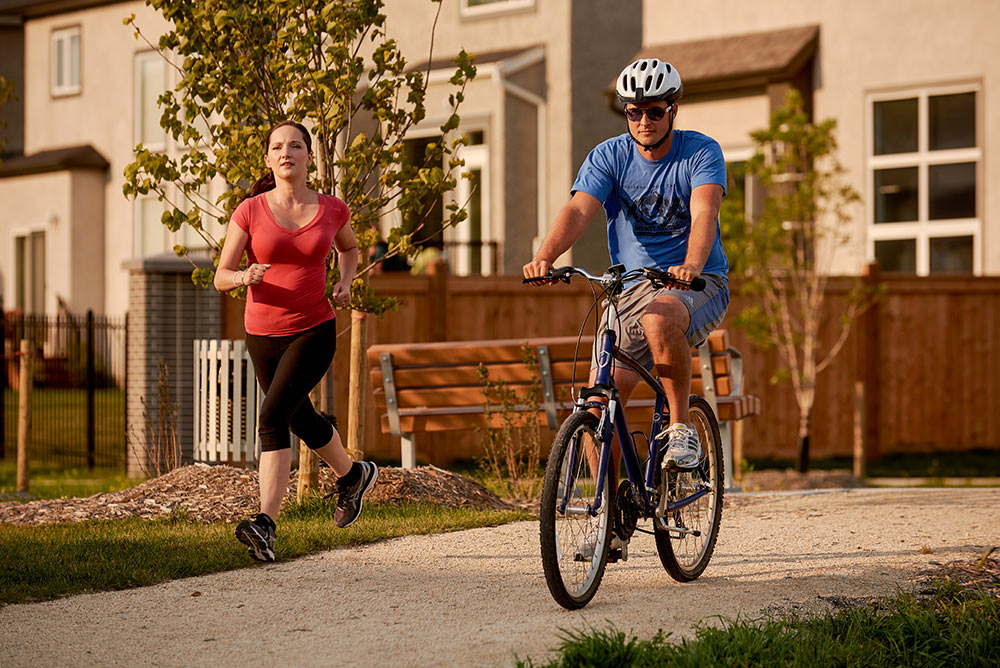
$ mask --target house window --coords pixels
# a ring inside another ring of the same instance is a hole
[[[61,96],[77,94],[81,91],[80,78],[80,26],[60,29],[52,32],[51,53],[51,92],[53,96]]]
[[[157,101],[166,88],[166,69],[164,59],[157,53],[144,53],[138,55],[135,60],[134,99],[135,116],[134,121],[134,139],[136,144],[142,144],[145,148],[153,150],[164,150],[166,141],[165,131],[160,125],[160,111]]]
[[[927,275],[933,273],[981,273],[982,220],[980,211],[982,195],[981,172],[982,152],[977,120],[978,86],[921,89],[900,93],[871,95],[869,99],[869,127],[868,172],[871,195],[868,199],[868,249],[883,271]]]
[[[161,222],[165,208],[164,203],[154,193],[135,200],[134,204],[135,230],[135,252],[137,256],[143,257],[162,254],[172,250],[172,244],[168,246],[169,229]]]
[[[180,210],[187,215],[197,204],[202,210],[201,221],[202,229],[216,239],[222,238],[225,230],[218,225],[214,216],[209,215],[205,212],[210,209],[210,184],[204,182],[196,190],[185,195],[180,188],[177,189],[175,203]],[[188,224],[183,224],[178,232],[172,233],[172,243],[185,246],[190,252],[208,251],[209,245],[205,238],[196,230]]]
[[[535,5],[535,0],[461,0],[460,7],[462,17],[474,17],[491,15],[513,11],[529,9],[533,9]]]
[[[403,221],[403,227],[406,232],[413,235],[413,242],[417,245],[440,248],[443,244],[442,234],[444,215],[443,203],[439,196],[434,202],[426,195],[419,208],[420,213],[409,213]],[[430,144],[439,144],[442,140],[441,135],[425,137],[405,140],[403,161],[409,165],[427,166],[426,152]]]
[[[15,302],[14,306],[26,314],[45,314],[45,281],[46,271],[45,262],[46,256],[45,231],[35,231],[14,237],[14,259],[15,263],[14,282]]]

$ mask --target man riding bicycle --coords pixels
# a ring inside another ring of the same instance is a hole
[[[691,381],[691,348],[699,344],[721,323],[729,303],[728,263],[721,244],[718,216],[726,182],[725,162],[719,143],[702,133],[672,128],[683,89],[680,75],[669,63],[655,59],[639,59],[624,68],[616,81],[616,93],[625,108],[628,132],[599,143],[588,155],[571,189],[571,199],[559,212],[531,262],[523,266],[524,278],[546,276],[555,260],[574,245],[602,204],[607,215],[609,252],[612,264],[623,264],[627,270],[653,266],[687,282],[701,275],[707,285],[701,293],[677,287],[658,288],[645,279],[635,282],[623,292],[618,305],[620,323],[611,323],[618,333],[619,347],[637,359],[662,380],[670,411],[670,424],[655,437],[664,451],[663,467],[690,469],[698,465],[702,447],[689,419],[688,406]],[[632,371],[617,367],[613,377],[624,405],[640,378]],[[591,360],[591,385],[598,362]]]

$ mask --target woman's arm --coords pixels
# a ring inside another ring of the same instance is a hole
[[[248,235],[241,227],[231,220],[228,225],[226,237],[213,283],[214,287],[221,292],[226,292],[242,286],[259,284],[263,279],[266,270],[270,268],[270,264],[261,264],[255,263],[248,266],[246,270],[237,270],[248,240]]]
[[[351,295],[351,286],[357,270],[359,259],[359,253],[356,240],[349,220],[338,231],[334,239],[334,246],[338,253],[338,264],[340,271],[340,279],[333,287],[333,301],[337,306],[344,307],[350,305]]]

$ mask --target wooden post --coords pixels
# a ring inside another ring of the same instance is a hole
[[[297,439],[299,444],[298,449],[298,459],[299,463],[298,470],[297,495],[297,500],[301,503],[308,497],[310,492],[318,492],[318,464],[317,457],[313,451],[308,447],[304,441]]]
[[[879,430],[880,392],[880,312],[880,304],[877,300],[861,316],[861,325],[858,329],[859,334],[864,337],[863,352],[859,357],[863,366],[857,378],[864,382],[865,396],[865,446],[866,456],[873,461],[879,459],[881,447]],[[878,290],[880,281],[878,264],[873,262],[866,266],[864,273],[864,281],[868,290]]]
[[[17,493],[25,493],[29,492],[29,438],[31,423],[31,397],[32,389],[31,356],[29,340],[22,339],[20,343],[19,407],[17,458]]]
[[[298,439],[298,463],[297,500],[301,503],[308,497],[309,492],[319,492],[318,457],[313,450],[309,448],[303,440]],[[315,404],[319,403],[318,409],[322,411],[321,394],[321,388],[323,380],[314,388],[307,399]]]
[[[742,472],[743,450],[743,436],[744,432],[742,420],[736,420],[731,422],[730,430],[731,432],[732,454],[731,452],[732,461],[731,465],[732,477],[735,480],[742,479],[743,471]]]
[[[866,408],[864,383],[860,381],[855,381],[854,410],[854,422],[853,475],[861,480],[866,477],[865,439],[866,435],[865,422],[865,412]]]
[[[430,328],[430,341],[444,341],[448,339],[448,265],[440,256],[430,263],[427,271],[430,281],[428,298],[429,302]]]
[[[366,356],[368,324],[367,314],[359,311],[352,311],[349,383],[348,428],[346,449],[349,456],[356,461],[364,458],[363,444],[365,408],[368,391],[368,384],[366,374]]]

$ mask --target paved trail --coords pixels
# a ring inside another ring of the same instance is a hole
[[[407,537],[353,550],[332,551],[291,562],[187,579],[134,590],[75,596],[51,602],[0,607],[0,657],[4,666],[216,666],[279,665],[302,666],[512,666],[515,656],[540,660],[558,643],[559,629],[604,628],[611,621],[620,629],[649,639],[659,628],[677,637],[690,635],[695,622],[717,623],[717,617],[756,616],[765,611],[825,612],[838,599],[885,595],[911,586],[911,577],[934,564],[972,558],[990,545],[1000,545],[1000,489],[952,489],[944,490],[857,490],[807,494],[731,495],[714,558],[702,579],[684,585],[673,582],[661,567],[651,536],[636,534],[628,562],[610,566],[596,598],[583,611],[565,612],[550,599],[541,571],[536,523],[528,522],[434,536]]]

